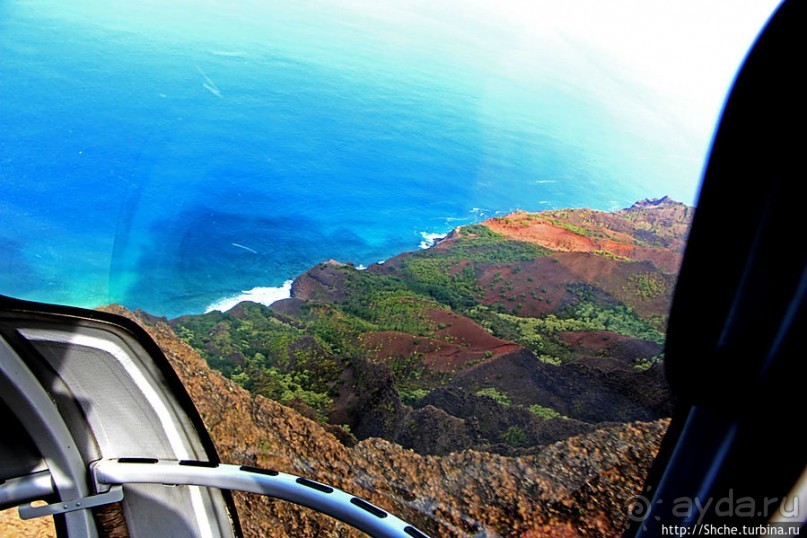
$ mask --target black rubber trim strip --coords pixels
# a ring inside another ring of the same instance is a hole
[[[297,483],[322,492],[330,494],[334,491],[331,487],[308,479],[301,477],[296,479]]]
[[[383,510],[360,498],[354,497],[350,499],[350,503],[380,518],[386,518],[388,514]]]
[[[207,468],[217,468],[220,464],[216,462],[208,462],[192,460],[181,460],[177,463],[181,466],[187,466]]]
[[[411,526],[408,526],[404,528],[404,532],[414,538],[428,538],[428,536],[424,534],[415,528]]]
[[[249,466],[240,466],[240,470],[242,471],[259,474],[273,476],[278,476],[279,472],[275,470],[269,469],[265,469],[257,467]]]
[[[116,460],[120,463],[129,464],[154,464],[159,463],[159,460],[155,458],[133,457],[123,457]]]

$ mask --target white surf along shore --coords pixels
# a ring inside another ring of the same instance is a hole
[[[419,245],[421,249],[427,249],[436,244],[440,240],[446,237],[448,233],[436,233],[420,232],[422,239]]]
[[[226,312],[241,302],[248,301],[261,304],[267,306],[271,306],[274,302],[291,297],[291,288],[293,281],[291,279],[285,281],[280,287],[256,287],[249,290],[245,290],[238,294],[226,297],[211,304],[205,309],[205,313],[209,313],[215,311]],[[421,240],[419,245],[421,249],[426,249],[432,247],[440,240],[446,237],[448,233],[438,233],[420,232]],[[234,246],[254,252],[251,248],[239,244],[233,243]],[[361,264],[355,268],[359,270],[363,270],[367,268]],[[382,260],[377,263],[381,264],[385,261]]]
[[[257,287],[243,291],[239,294],[224,298],[212,304],[206,308],[205,313],[216,311],[226,312],[241,302],[245,301],[249,301],[269,306],[277,301],[291,297],[291,288],[293,280],[286,280],[281,287]]]

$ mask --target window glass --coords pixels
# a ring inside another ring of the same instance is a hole
[[[310,475],[368,498],[436,536],[537,536],[574,530],[612,536],[627,522],[626,503],[639,490],[674,405],[661,369],[666,318],[711,137],[732,77],[777,2],[525,2],[253,1],[10,1],[0,2],[0,293],[22,299],[135,312],[182,369],[202,356],[231,396],[214,397],[186,378],[225,460]],[[257,536],[269,521],[293,535],[320,535],[342,525],[284,505],[238,497],[246,531]],[[246,402],[256,411],[239,423],[226,410]]]

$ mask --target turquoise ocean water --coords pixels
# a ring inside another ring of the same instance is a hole
[[[383,4],[337,3],[98,2],[0,1],[0,294],[86,306],[115,302],[167,316],[203,311],[217,301],[254,288],[275,288],[319,261],[331,258],[366,265],[418,247],[423,240],[462,224],[518,208],[530,210],[583,206],[609,210],[626,206],[638,199],[667,195],[692,204],[711,132],[686,125],[640,77],[620,78],[600,51],[554,36],[517,36],[472,13],[448,15]]]

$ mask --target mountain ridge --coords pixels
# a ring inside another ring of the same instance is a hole
[[[351,432],[341,437],[347,443],[378,436],[425,454],[443,455],[470,448],[508,455],[524,454],[568,437],[622,422],[654,420],[671,415],[673,402],[660,363],[666,316],[693,209],[667,198],[642,200],[613,214],[586,209],[521,212],[458,228],[429,249],[404,253],[362,270],[334,260],[324,261],[293,280],[291,298],[274,303],[270,308],[245,302],[228,311],[173,319],[170,324],[214,366],[248,389],[296,408],[299,412]]]

